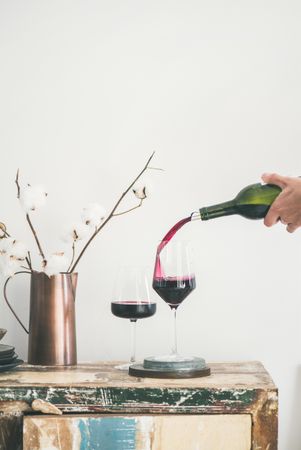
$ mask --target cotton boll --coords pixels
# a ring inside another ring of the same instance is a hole
[[[1,239],[0,244],[0,253],[12,259],[19,260],[23,260],[27,257],[28,250],[25,244],[12,238],[4,238],[6,239]]]
[[[73,230],[73,234],[74,240],[82,240],[86,238],[87,236],[91,231],[89,227],[85,224],[81,223],[77,223],[74,227]]]
[[[0,258],[0,272],[5,278],[10,277],[14,275],[20,268],[20,266],[21,262],[17,260],[11,258],[6,255],[1,255]]]
[[[27,248],[25,244],[10,237],[8,238],[4,238],[0,240],[0,271],[4,277],[10,277],[14,275],[20,268],[24,259],[26,258]]]
[[[96,227],[100,225],[100,224],[104,219],[106,215],[106,212],[103,206],[102,206],[97,203],[92,203],[88,205],[88,206],[84,208],[81,216],[84,223],[92,227]]]
[[[47,194],[42,186],[38,185],[34,186],[28,185],[26,186],[20,190],[20,201],[21,205],[26,213],[28,213],[37,209],[45,204],[46,200]]]
[[[137,199],[142,200],[146,199],[149,195],[148,188],[144,185],[138,185],[133,188],[133,192]]]
[[[79,240],[85,239],[87,236],[91,231],[89,227],[85,224],[81,223],[77,223],[67,228],[65,233],[62,237],[62,240],[67,243],[71,243],[76,242]]]
[[[58,274],[62,272],[66,272],[68,265],[69,262],[64,253],[55,253],[48,257],[47,259],[44,267],[44,271],[50,278],[50,276]]]
[[[9,253],[11,248],[12,247],[15,240],[13,238],[9,237],[8,238],[4,238],[0,240],[0,254],[4,255]]]
[[[9,251],[9,256],[14,259],[19,260],[23,260],[26,258],[28,251],[28,250],[26,246],[23,242],[15,240],[12,245]]]

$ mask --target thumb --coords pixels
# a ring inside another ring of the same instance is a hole
[[[287,186],[288,181],[288,177],[282,176],[278,174],[274,173],[270,174],[271,173],[265,173],[262,175],[262,179],[265,183],[272,184],[279,186],[282,190],[283,189]]]

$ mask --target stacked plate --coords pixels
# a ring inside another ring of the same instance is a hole
[[[2,372],[10,370],[24,362],[22,360],[18,359],[18,355],[15,352],[15,348],[12,346],[1,344],[0,345],[0,372]]]

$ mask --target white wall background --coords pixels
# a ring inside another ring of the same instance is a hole
[[[127,359],[129,352],[129,324],[112,316],[110,312],[110,294],[116,267],[125,263],[153,264],[155,245],[165,231],[179,219],[199,207],[229,199],[242,187],[258,180],[263,171],[278,171],[284,174],[301,174],[300,139],[301,86],[300,39],[301,4],[296,0],[210,1],[68,0],[40,1],[0,0],[0,132],[1,166],[0,189],[1,207],[0,220],[7,223],[11,233],[35,246],[17,201],[14,180],[16,169],[20,168],[23,180],[45,184],[49,193],[48,205],[33,217],[43,244],[50,252],[60,248],[59,237],[64,224],[77,219],[82,206],[96,200],[109,208],[142,166],[152,151],[157,150],[155,164],[165,169],[164,173],[150,172],[153,194],[143,208],[110,223],[81,262],[77,301],[78,346],[79,360]],[[194,222],[181,231],[182,237],[194,242],[198,288],[179,311],[180,351],[204,356],[208,360],[261,360],[269,370],[280,390],[280,450],[301,450],[301,341],[300,230],[290,236],[281,225],[267,230],[260,221],[254,223],[236,216],[204,223]],[[158,298],[158,312],[155,317],[138,324],[139,357],[166,352],[170,346],[169,308]],[[5,342],[16,344],[17,352],[26,359],[27,338],[2,303],[0,307],[0,326],[9,329]],[[12,283],[10,291],[24,320],[28,313],[28,281],[20,278]]]

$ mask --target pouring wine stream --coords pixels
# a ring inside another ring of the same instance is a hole
[[[154,279],[164,278],[164,273],[162,267],[160,258],[160,254],[164,248],[178,231],[187,223],[191,221],[191,216],[189,216],[177,222],[165,235],[160,243],[157,248],[156,259],[154,273]]]

